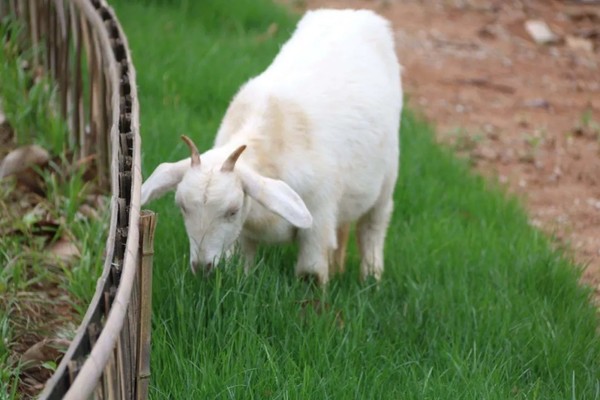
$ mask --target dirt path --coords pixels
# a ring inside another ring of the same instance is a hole
[[[370,8],[387,17],[394,25],[399,56],[404,68],[404,82],[411,104],[437,125],[440,139],[471,158],[476,169],[488,176],[496,177],[523,200],[529,210],[531,223],[554,235],[558,243],[571,248],[576,260],[587,267],[583,277],[584,282],[593,286],[600,297],[600,4],[595,0],[584,6],[581,1],[518,0],[309,0],[300,5],[307,8],[330,7]],[[525,29],[525,21],[533,19],[543,20],[557,37],[556,43],[541,45],[534,42]]]

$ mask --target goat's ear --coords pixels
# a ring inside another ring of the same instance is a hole
[[[190,158],[185,159],[174,163],[163,163],[159,165],[145,182],[143,183],[141,191],[141,204],[142,206],[154,199],[161,197],[167,192],[175,189],[182,179],[185,173],[191,166]]]
[[[283,181],[267,178],[253,171],[244,168],[238,170],[238,175],[241,178],[244,190],[249,196],[271,211],[279,215],[296,227],[306,229],[312,226],[312,216],[303,201],[297,193]]]

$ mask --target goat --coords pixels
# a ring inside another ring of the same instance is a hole
[[[350,224],[356,221],[362,279],[372,274],[378,281],[384,269],[384,242],[393,207],[393,194],[397,177],[400,151],[399,130],[402,99],[400,68],[395,52],[393,36],[387,20],[368,10],[322,10],[308,11],[298,24],[294,33],[267,69],[243,85],[231,102],[219,128],[213,148],[201,154],[189,137],[182,137],[191,150],[191,157],[178,162],[160,164],[142,186],[142,205],[176,188],[175,200],[181,210],[190,243],[190,263],[193,274],[200,267],[209,272],[217,260],[230,254],[238,240],[247,271],[253,264],[258,243],[277,243],[296,240],[300,248],[295,270],[297,276],[314,275],[324,285],[332,272],[343,272]]]

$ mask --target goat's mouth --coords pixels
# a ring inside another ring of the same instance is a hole
[[[195,262],[191,262],[190,267],[191,271],[194,276],[197,275],[198,270],[201,270],[204,276],[206,276],[210,275],[213,271],[214,264],[211,262],[205,263]]]

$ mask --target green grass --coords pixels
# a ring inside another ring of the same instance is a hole
[[[21,49],[16,38],[23,38],[23,26],[6,17],[4,21],[0,21],[0,38],[3,48],[0,52],[0,82],[4,82],[0,87],[1,109],[16,133],[15,137],[17,145],[25,145],[35,142],[48,150],[53,154],[60,154],[65,148],[67,127],[65,122],[59,114],[56,87],[46,75],[33,75],[33,56],[35,52],[41,53],[40,49]]]
[[[352,246],[347,275],[332,280],[326,294],[294,279],[294,246],[264,249],[259,267],[247,278],[239,266],[220,270],[208,279],[192,276],[188,267],[188,244],[181,217],[170,195],[149,205],[159,213],[155,250],[151,398],[238,398],[509,399],[600,399],[600,350],[596,312],[589,302],[590,291],[578,285],[579,270],[551,249],[548,238],[529,226],[522,208],[496,187],[469,173],[468,165],[434,143],[432,129],[408,110],[403,117],[401,175],[396,194],[396,206],[387,241],[385,274],[380,285],[358,283],[358,255]],[[115,6],[129,39],[137,72],[141,106],[144,177],[162,161],[174,161],[189,155],[179,136],[188,133],[204,149],[209,148],[228,102],[241,83],[267,66],[293,28],[295,18],[267,1],[218,1],[186,2],[118,0]],[[258,39],[274,21],[280,27],[276,35],[265,42]]]

